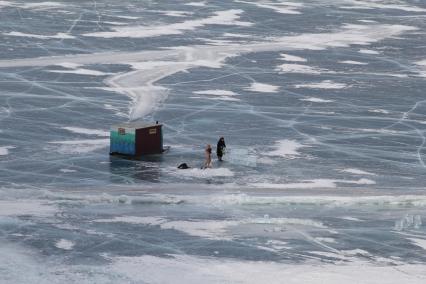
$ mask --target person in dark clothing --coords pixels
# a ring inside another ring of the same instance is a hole
[[[222,158],[224,154],[226,146],[225,142],[224,137],[220,137],[220,138],[217,144],[217,151],[216,149],[217,156],[219,161],[222,161]]]

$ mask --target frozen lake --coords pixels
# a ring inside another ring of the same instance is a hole
[[[392,283],[425,283],[426,279],[426,135],[426,2],[415,0],[386,0],[222,1],[25,1],[0,1],[0,263],[0,283]],[[142,120],[163,122],[164,144],[172,147],[165,155],[132,161],[109,156],[109,126],[121,122]],[[215,145],[220,136],[225,136],[227,151],[221,164],[213,154],[213,169],[201,170],[205,144]],[[193,168],[179,171],[177,165],[185,162]]]

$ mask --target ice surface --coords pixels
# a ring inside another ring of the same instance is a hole
[[[379,267],[372,265],[367,265],[362,261],[347,265],[333,265],[325,264],[320,266],[314,265],[293,265],[263,262],[244,262],[233,260],[218,261],[213,258],[204,258],[174,255],[170,258],[161,258],[152,256],[138,257],[124,257],[116,258],[111,268],[118,272],[124,272],[127,277],[151,283],[166,283],[174,280],[169,276],[178,274],[187,283],[195,283],[204,282],[219,283],[229,281],[236,283],[282,283],[284,278],[286,283],[319,283],[326,282],[331,284],[336,283],[360,283],[373,284],[384,283],[419,283],[425,278],[423,265],[404,265],[396,267]],[[150,275],[145,277],[141,275]]]
[[[0,69],[0,282],[9,283],[282,283],[381,283],[425,283],[424,255],[426,195],[425,190],[426,103],[424,96],[426,69],[422,51],[425,40],[424,3],[415,0],[361,1],[130,1],[118,2],[80,1],[53,2],[31,1],[0,1],[0,35],[2,46]],[[120,122],[157,120],[163,124],[163,144],[171,147],[166,153],[134,160],[109,156],[109,127]],[[213,148],[213,169],[201,170],[205,144],[215,145],[220,136],[225,136],[227,147],[222,163],[218,161]],[[187,162],[193,168],[179,171],[176,166]]]
[[[224,160],[232,164],[236,165],[240,165],[250,167],[256,167],[258,159],[256,155],[253,151],[250,151],[250,149],[242,147],[238,147],[233,146],[232,148],[227,150],[226,153]]]
[[[411,228],[418,229],[422,226],[422,220],[420,215],[415,215],[407,214],[401,219],[396,221],[395,224],[395,230],[400,231],[406,230]]]

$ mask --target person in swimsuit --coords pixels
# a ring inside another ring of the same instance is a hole
[[[203,169],[210,168],[211,168],[211,157],[212,149],[210,144],[209,143],[206,147],[205,152],[205,162],[203,167],[202,167]]]

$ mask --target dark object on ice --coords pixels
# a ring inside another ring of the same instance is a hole
[[[217,144],[217,151],[216,149],[217,156],[219,161],[222,161],[222,158],[224,154],[226,146],[225,142],[224,137],[220,137],[220,138]]]
[[[131,122],[113,126],[110,128],[110,155],[122,155],[132,157],[138,157],[143,155],[156,154],[160,154],[164,152],[163,143],[162,125],[157,123],[156,124],[152,124],[141,122]]]
[[[191,168],[185,163],[183,163],[179,165],[178,168],[179,169],[186,169]]]

